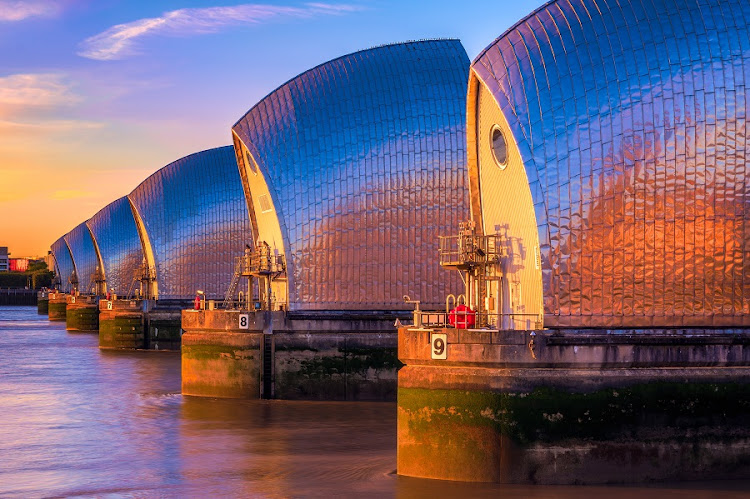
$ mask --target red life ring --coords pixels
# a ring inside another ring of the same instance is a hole
[[[450,311],[448,319],[450,324],[455,327],[461,329],[465,329],[474,325],[476,321],[475,313],[476,312],[464,304],[460,304]]]
[[[194,309],[196,310],[200,310],[201,306],[200,307],[201,303],[200,296],[196,295],[195,299],[194,300]]]

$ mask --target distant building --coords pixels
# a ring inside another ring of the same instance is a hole
[[[9,258],[8,261],[8,267],[10,271],[17,272],[24,272],[28,270],[30,261],[29,262],[29,258]]]
[[[8,247],[0,247],[0,272],[7,272],[9,269],[9,256]]]
[[[55,268],[55,263],[54,256],[52,253],[52,251],[48,251],[48,253],[43,259],[49,270],[54,272]]]

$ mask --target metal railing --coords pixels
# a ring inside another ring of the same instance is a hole
[[[264,303],[256,298],[255,297],[249,301],[244,299],[226,300],[215,300],[213,309],[246,311],[260,311],[264,309]],[[276,311],[279,310],[286,310],[286,306],[285,302],[277,301],[272,301],[270,310]]]
[[[487,328],[497,330],[525,330],[542,329],[542,320],[538,314],[520,313],[481,313],[466,310],[466,311],[439,312],[431,311],[414,311],[414,323],[415,327],[468,328]]]
[[[258,299],[253,299],[248,302],[247,300],[243,299],[238,299],[236,300],[224,300],[220,302],[216,302],[216,309],[230,310],[251,311],[257,311],[261,309],[261,303]]]
[[[466,267],[496,263],[504,254],[503,236],[497,235],[490,235],[482,236],[471,234],[462,234],[455,236],[439,236],[439,264],[444,267]]]
[[[235,258],[235,269],[221,305],[223,309],[244,310],[257,310],[264,308],[275,310],[285,306],[285,303],[278,302],[271,297],[267,300],[259,301],[248,297],[241,292],[236,293],[241,279],[245,278],[251,281],[247,288],[254,288],[262,294],[270,292],[271,282],[280,279],[284,278],[286,269],[284,255],[261,240],[252,248],[248,247],[244,255]]]
[[[284,255],[277,252],[266,244],[259,243],[252,251],[249,251],[236,259],[236,272],[243,276],[254,275],[277,275],[282,274],[285,270]]]

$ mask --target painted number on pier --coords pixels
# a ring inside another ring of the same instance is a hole
[[[249,314],[240,314],[239,317],[239,328],[242,329],[249,329]]]
[[[443,360],[447,359],[447,335],[443,333],[431,333],[431,359]]]
[[[113,305],[111,301],[107,301],[107,310],[111,310],[113,309]]]

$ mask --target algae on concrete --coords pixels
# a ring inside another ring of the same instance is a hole
[[[66,321],[66,313],[67,305],[65,301],[60,302],[58,301],[50,301],[48,307],[48,313],[50,321]]]
[[[97,307],[78,307],[74,308],[68,307],[66,313],[66,329],[74,331],[97,332],[99,327],[98,321],[99,311]]]
[[[99,331],[99,348],[106,349],[141,349],[145,348],[145,336],[142,316],[139,314],[130,314],[128,315],[108,316],[100,318]]]
[[[494,431],[510,438],[517,444],[523,446],[538,442],[553,443],[568,439],[620,439],[643,438],[654,440],[673,438],[676,433],[696,431],[709,426],[716,428],[724,424],[748,428],[746,436],[750,436],[750,384],[734,383],[697,383],[654,382],[618,388],[609,388],[588,393],[577,393],[539,386],[530,392],[501,392],[450,390],[435,390],[420,388],[398,388],[398,410],[409,414],[409,425],[416,431],[422,431],[421,425],[454,424],[491,427]],[[660,428],[650,433],[647,428]]]
[[[210,333],[208,339],[186,332],[185,343],[182,347],[182,394],[189,395],[234,398],[260,398],[260,343],[257,335],[230,333],[216,333],[217,342],[210,342]]]
[[[367,348],[359,347],[348,349],[344,347],[324,350],[312,349],[304,350],[298,347],[291,351],[277,348],[275,359],[276,398],[288,399],[341,400],[395,400],[396,394],[398,362],[396,348]]]

